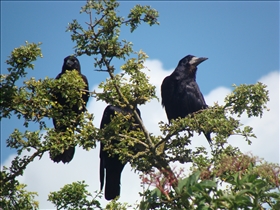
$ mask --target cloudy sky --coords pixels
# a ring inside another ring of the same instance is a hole
[[[243,152],[251,152],[271,162],[279,162],[279,2],[139,2],[143,5],[147,4],[158,10],[160,15],[159,19],[160,25],[151,27],[143,25],[131,35],[127,29],[122,29],[122,37],[133,42],[135,50],[143,50],[150,56],[145,64],[150,71],[146,73],[151,77],[151,81],[157,88],[157,96],[160,97],[160,86],[163,78],[172,72],[181,58],[188,54],[210,58],[200,65],[197,76],[197,80],[206,101],[210,105],[217,101],[222,105],[224,97],[232,90],[232,84],[252,84],[260,81],[266,84],[270,93],[269,112],[265,112],[262,118],[252,118],[242,117],[242,123],[252,126],[257,137],[249,147],[241,137],[230,137],[229,143],[235,146],[239,146]],[[78,14],[83,2],[73,2],[67,1],[55,2],[51,1],[35,2],[20,2],[6,1],[1,3],[1,73],[6,73],[7,66],[4,62],[14,48],[23,45],[25,41],[32,42],[42,42],[42,50],[44,57],[35,62],[35,70],[30,72],[28,77],[43,78],[47,76],[53,78],[60,72],[64,57],[73,53],[74,44],[70,38],[70,33],[65,32],[68,23],[75,19],[82,23],[88,20],[88,16]],[[98,171],[99,165],[99,148],[87,152],[77,148],[74,158],[70,164],[54,164],[46,153],[41,160],[36,160],[29,165],[23,176],[18,179],[23,182],[28,184],[28,190],[39,192],[40,209],[52,209],[53,205],[46,201],[49,192],[58,190],[64,185],[74,181],[85,180],[89,186],[88,190],[92,192],[99,189]],[[138,198],[138,192],[142,191],[138,175],[127,165],[124,170],[122,178],[121,200],[133,204]],[[153,134],[160,134],[157,124],[160,120],[167,122],[165,113],[161,106],[159,101],[155,100],[140,107],[145,125]],[[1,165],[9,165],[16,152],[5,147],[5,142],[11,132],[16,128],[23,130],[22,122],[14,117],[1,121]],[[93,71],[93,57],[81,56],[80,60],[83,72],[88,78],[91,90],[96,89],[98,84],[106,78],[106,74]],[[88,105],[88,111],[95,114],[94,125],[99,126],[102,114],[106,104],[91,99]],[[119,11],[124,17],[135,2],[122,2]],[[193,146],[209,146],[203,136],[195,136],[193,140]],[[116,68],[121,65],[122,61],[114,60]],[[34,124],[31,129],[38,129]],[[52,126],[51,120],[47,122]],[[106,203],[103,198],[102,203]]]

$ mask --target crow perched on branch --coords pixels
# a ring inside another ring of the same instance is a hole
[[[179,117],[183,118],[190,114],[198,111],[202,109],[206,109],[208,107],[196,81],[197,66],[204,61],[208,59],[204,57],[196,57],[192,55],[188,55],[183,58],[179,61],[178,65],[171,75],[166,77],[163,81],[161,87],[162,105],[165,109],[169,122],[173,119],[175,119]],[[204,133],[210,145],[213,144],[209,133]]]
[[[61,78],[64,73],[66,73],[66,69],[70,71],[74,70],[78,71],[82,78],[85,84],[85,85],[84,89],[88,91],[89,90],[87,78],[82,74],[81,73],[81,67],[79,61],[76,57],[72,56],[67,56],[64,60],[61,73],[57,75],[58,76],[54,79],[58,79]],[[86,105],[88,101],[89,97],[89,93],[87,92],[83,93],[82,98],[85,104],[84,105],[82,109],[79,109],[79,105],[73,105],[70,108],[70,104],[66,102],[66,98],[62,96],[62,94],[58,92],[57,92],[53,94],[55,98],[60,105],[64,107],[66,106],[67,107],[77,114],[77,116],[81,114],[82,112],[86,111]],[[58,162],[62,161],[63,163],[67,163],[71,161],[74,155],[75,151],[75,147],[71,147],[67,149],[62,153],[52,158],[53,161],[58,163]],[[59,132],[65,132],[68,126],[64,125],[59,125],[56,118],[53,118],[53,123],[56,131]],[[69,114],[67,109],[63,109],[61,112],[61,118],[66,115]],[[73,123],[73,126],[77,126],[77,123]],[[81,90],[76,90],[79,91]]]
[[[126,163],[123,163],[123,162],[119,160],[119,156],[117,154],[111,155],[106,151],[103,151],[104,145],[101,141],[100,154],[100,180],[101,190],[103,189],[104,183],[104,176],[106,177],[105,180],[105,199],[107,200],[111,200],[115,198],[120,195],[120,186],[121,174],[124,167]],[[110,105],[108,105],[105,109],[103,115],[100,127],[102,129],[111,122],[111,120],[115,115],[116,117],[116,113],[121,113],[125,115],[129,114],[129,111],[120,108],[116,106]],[[139,116],[141,117],[140,109],[136,109]],[[131,130],[135,129],[132,126]]]

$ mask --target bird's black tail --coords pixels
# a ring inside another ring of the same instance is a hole
[[[120,188],[121,174],[124,167],[124,165],[123,165],[120,167],[116,168],[115,166],[106,168],[106,175],[105,192],[105,198],[106,200],[110,200],[114,199],[118,196],[120,196]]]
[[[70,147],[70,148],[66,150],[61,154],[58,155],[51,159],[55,162],[59,163],[61,161],[64,163],[68,163],[73,159],[75,151],[75,147]]]

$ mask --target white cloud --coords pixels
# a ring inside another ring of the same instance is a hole
[[[244,115],[242,116],[241,121],[244,125],[247,125],[253,127],[253,132],[256,134],[257,138],[253,140],[252,145],[248,145],[241,139],[237,137],[233,137],[229,140],[232,145],[240,147],[243,152],[251,152],[256,155],[270,162],[278,163],[280,162],[279,157],[279,96],[279,72],[275,71],[266,75],[259,79],[259,81],[267,85],[267,89],[269,90],[269,96],[270,100],[266,106],[271,110],[267,111],[264,111],[262,118],[248,118]]]
[[[88,190],[92,192],[99,189],[99,147],[88,152],[76,147],[76,152],[74,158],[70,164],[55,164],[49,158],[48,154],[44,155],[40,161],[36,160],[27,167],[23,176],[19,177],[20,181],[27,184],[29,191],[35,191],[39,192],[40,209],[50,209],[55,207],[49,202],[47,202],[47,196],[49,192],[59,190],[63,185],[78,181],[85,180],[89,186]],[[246,146],[246,143],[239,137],[230,138],[230,143],[241,148],[243,152],[250,151],[256,155],[263,157],[269,161],[279,162],[278,153],[279,155],[279,88],[278,84],[279,80],[279,72],[272,72],[259,80],[267,85],[270,92],[270,101],[267,106],[272,110],[269,112],[265,112],[261,119],[255,118],[248,119],[243,116],[242,121],[245,125],[249,125],[253,127],[258,139],[254,140],[252,146]],[[139,178],[131,169],[127,164],[122,174],[121,198],[120,199],[121,202],[127,202],[131,204],[140,199],[138,192],[142,191]],[[164,110],[161,106],[161,101],[153,100],[140,108],[145,125],[150,133],[159,134],[158,123],[160,121],[168,122]],[[164,77],[170,74],[172,70],[168,71],[164,70],[160,61],[156,60],[148,60],[145,64],[150,70],[147,74],[151,77],[150,81],[157,87],[157,95],[160,100],[160,86]],[[217,101],[222,105],[225,95],[229,93],[231,89],[224,87],[218,87],[205,96],[206,101],[210,105]],[[95,126],[99,127],[102,115],[105,108],[106,104],[102,102],[96,102],[93,98],[88,105],[89,112],[94,113],[95,117],[94,122]],[[194,136],[193,146],[197,146],[201,145],[208,146],[204,136]],[[8,166],[13,158],[12,156],[5,161],[4,165]],[[105,199],[102,199],[102,204],[106,204]],[[98,88],[95,85],[94,89]]]

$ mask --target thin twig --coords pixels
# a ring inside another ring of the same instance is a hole
[[[99,24],[99,22],[107,15],[105,14],[97,21],[96,22],[92,27],[94,28],[95,26]],[[103,9],[102,13],[104,11]]]
[[[128,136],[123,134],[119,134],[120,137],[125,138],[129,138],[133,140],[137,143],[141,144],[147,148],[149,148],[149,146],[143,142],[136,138]]]
[[[118,94],[124,101],[127,106],[132,110],[133,110],[133,113],[136,118],[137,123],[140,125],[149,144],[149,145],[153,150],[155,153],[154,148],[155,148],[153,143],[150,138],[149,133],[145,127],[142,121],[142,120],[135,109],[132,108],[129,102],[126,98],[122,93],[118,86],[115,83],[114,85]],[[112,80],[115,80],[115,78],[113,74],[110,70],[109,62],[105,62],[106,66],[108,70],[108,72]]]
[[[27,161],[23,161],[23,164],[17,168],[17,172],[16,172],[9,176],[3,181],[5,182],[9,182],[7,181],[12,180],[16,177],[19,176],[29,163],[33,161],[37,156],[40,156],[41,157],[45,151],[46,150],[41,151],[43,150],[39,151],[37,150]]]
[[[122,21],[121,24],[125,24],[128,23],[133,20],[132,18],[125,21]],[[145,20],[142,18],[138,19],[141,20],[138,22],[143,21]]]
[[[96,69],[96,70],[93,71],[102,72],[108,72],[108,70],[104,70],[100,69],[101,70]]]

